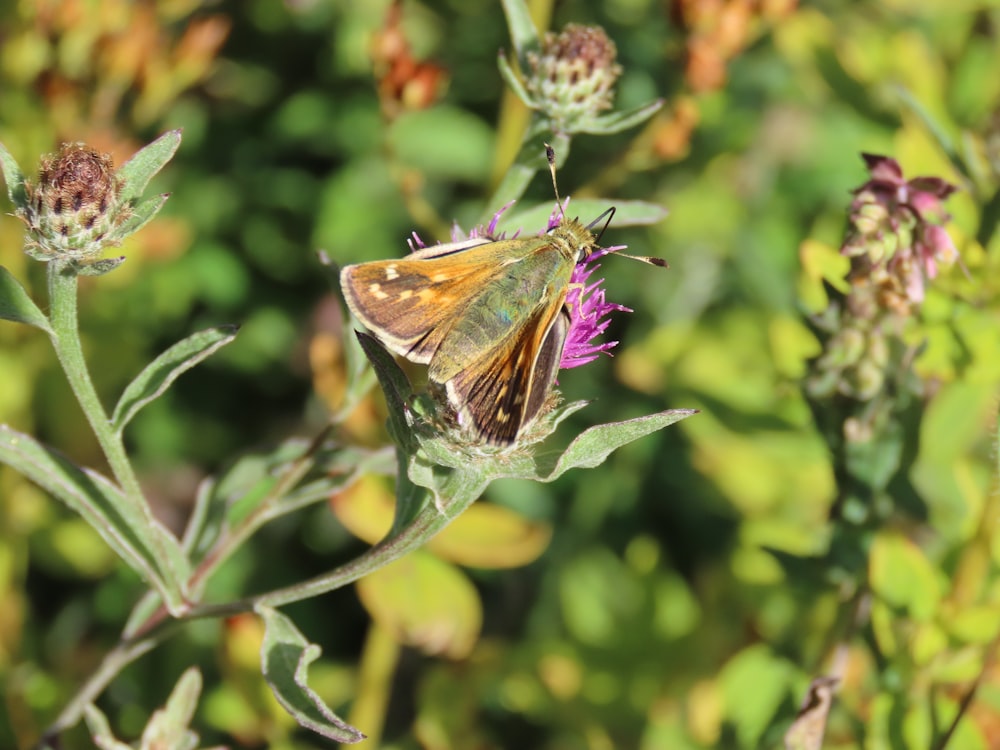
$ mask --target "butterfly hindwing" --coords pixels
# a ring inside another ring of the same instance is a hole
[[[462,422],[470,422],[474,431],[489,443],[506,444],[515,440],[523,426],[532,421],[544,404],[557,373],[569,324],[568,314],[561,307],[554,309],[540,306],[525,327],[525,335],[510,339],[510,346],[488,351],[482,360],[471,363],[445,383],[446,391]]]

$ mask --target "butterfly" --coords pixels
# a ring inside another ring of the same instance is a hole
[[[428,378],[432,386],[442,388],[461,425],[485,443],[503,446],[514,443],[545,409],[556,378],[572,319],[566,302],[575,266],[601,251],[591,227],[563,215],[556,225],[543,235],[505,239],[482,237],[420,249],[403,258],[344,266],[339,277],[344,296],[351,313],[389,350],[413,362],[428,365]],[[664,264],[659,259],[627,256],[657,265]],[[554,161],[551,149],[547,149],[550,166]]]

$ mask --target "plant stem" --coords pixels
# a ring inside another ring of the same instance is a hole
[[[128,503],[130,511],[144,520],[147,524],[152,522],[152,516],[120,437],[113,429],[91,379],[82,348],[77,321],[77,303],[78,277],[73,267],[53,260],[48,267],[48,275],[54,348],[67,379],[82,410]]]
[[[559,163],[563,163],[569,153],[570,143],[569,136],[548,132],[548,122],[534,113],[530,124],[524,135],[520,149],[514,162],[508,169],[490,198],[487,202],[480,223],[487,224],[497,209],[513,201],[520,200],[537,171],[547,168],[544,145],[547,140],[554,149]]]
[[[194,606],[184,615],[184,619],[228,616],[253,610],[257,604],[276,607],[314,597],[342,587],[357,580],[367,574],[381,568],[422,545],[447,525],[457,514],[443,515],[433,503],[429,503],[400,533],[377,544],[358,557],[333,570],[308,580],[286,587],[228,603]]]

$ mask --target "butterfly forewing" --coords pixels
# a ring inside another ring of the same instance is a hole
[[[357,318],[391,350],[416,362],[426,364],[430,361],[450,327],[475,300],[464,289],[484,290],[494,272],[490,264],[473,257],[459,261],[446,256],[412,260],[406,259],[370,262],[345,267],[341,273],[341,284],[348,306]],[[462,251],[463,255],[480,253],[489,245],[482,245]]]

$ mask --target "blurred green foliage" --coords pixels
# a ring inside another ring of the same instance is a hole
[[[598,470],[571,473],[552,485],[496,483],[488,496],[553,532],[545,554],[524,569],[468,571],[481,599],[482,636],[462,659],[429,658],[405,648],[373,697],[360,679],[391,646],[370,622],[352,587],[288,608],[325,656],[312,670],[316,691],[348,716],[355,701],[385,726],[360,726],[397,748],[673,748],[778,746],[812,676],[822,672],[841,618],[838,581],[813,561],[828,548],[835,478],[798,383],[817,347],[800,314],[820,293],[800,269],[811,248],[839,245],[850,189],[865,180],[859,151],[892,154],[910,174],[938,174],[964,188],[948,203],[964,265],[935,282],[912,337],[927,342],[915,366],[940,387],[927,407],[908,489],[920,511],[875,534],[870,552],[871,622],[848,646],[845,679],[831,715],[827,748],[929,746],[976,678],[980,689],[952,738],[953,748],[990,747],[1000,706],[1000,680],[991,659],[999,628],[995,407],[1000,374],[997,217],[1000,213],[1000,13],[989,0],[653,3],[646,0],[569,1],[554,8],[553,28],[570,21],[601,24],[616,43],[624,70],[616,105],[623,109],[663,95],[666,110],[640,132],[577,138],[559,179],[564,194],[659,201],[672,212],[658,227],[607,231],[606,241],[667,258],[672,270],[660,273],[609,258],[603,269],[611,297],[637,310],[614,325],[617,355],[560,377],[566,397],[594,399],[564,430],[680,406],[703,413],[616,453]],[[387,2],[232,0],[217,3],[52,1],[0,5],[0,139],[28,170],[61,141],[86,141],[122,160],[160,131],[183,126],[183,147],[153,188],[173,195],[158,219],[124,247],[125,266],[84,286],[81,320],[99,391],[114,394],[154,355],[197,328],[240,323],[239,339],[138,416],[127,437],[159,516],[181,529],[198,480],[248,451],[319,430],[333,395],[340,319],[316,250],[342,264],[401,255],[410,232],[443,240],[453,220],[471,227],[518,145],[523,114],[503,89],[495,58],[509,43],[499,2],[407,0],[400,25],[419,76],[384,68]],[[0,715],[0,746],[27,746],[51,720],[113,641],[142,587],[80,520],[5,468],[0,473],[0,669],[6,696]],[[201,666],[206,687],[195,721],[205,738],[249,747],[321,747],[275,705],[258,672],[259,623],[245,617],[195,624],[127,670],[99,701],[119,736],[136,737],[189,663]],[[0,323],[0,421],[34,433],[85,465],[101,461],[40,332]],[[364,549],[323,506],[266,529],[226,567],[214,593],[220,598],[287,584],[349,559]],[[41,294],[42,273],[21,254],[21,225],[0,215],[0,262]],[[360,440],[378,437],[381,418],[374,401],[345,428]],[[551,201],[550,184],[539,178],[528,202]],[[83,729],[64,746],[87,746]]]

